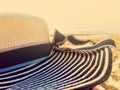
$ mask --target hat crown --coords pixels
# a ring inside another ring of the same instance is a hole
[[[0,52],[3,52],[11,50],[18,48],[30,46],[40,44],[49,43],[49,41],[47,27],[46,23],[43,19],[36,17],[28,15],[20,14],[12,14],[4,13],[6,14],[1,14],[0,17]]]

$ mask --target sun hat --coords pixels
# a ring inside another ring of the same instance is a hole
[[[108,79],[110,75],[112,66],[112,52],[110,46],[115,46],[115,45],[114,41],[110,39],[104,40],[98,43],[88,47],[79,48],[75,49],[67,48],[60,48],[59,46],[65,43],[67,37],[66,37],[57,31],[56,32],[52,44],[49,40],[49,37],[47,25],[45,21],[43,19],[33,16],[21,14],[10,14],[6,13],[0,15],[0,90],[72,90],[83,90],[88,89],[103,82]],[[69,41],[71,41],[70,38]]]

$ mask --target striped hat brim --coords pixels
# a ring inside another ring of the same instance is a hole
[[[92,87],[105,81],[110,76],[112,65],[112,53],[110,48],[109,45],[114,45],[114,42],[111,40],[107,40],[102,42],[101,42],[91,47],[78,49],[76,50],[71,49],[69,50],[61,49],[57,47],[54,47],[51,52],[49,56],[41,61],[38,58],[38,62],[33,63],[14,70],[8,71],[0,74],[0,90],[3,89],[20,90],[69,90],[73,89],[78,90],[83,90],[87,88]]]

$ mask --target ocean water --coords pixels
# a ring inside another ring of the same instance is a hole
[[[95,24],[97,25],[93,24],[95,25],[87,24],[81,24],[67,25],[55,25],[53,24],[51,25],[52,24],[48,25],[48,29],[50,34],[53,34],[56,29],[60,31],[61,33],[68,34],[109,34],[120,35],[120,25],[114,25],[116,24],[112,25],[111,24],[103,25],[105,24],[99,25]]]

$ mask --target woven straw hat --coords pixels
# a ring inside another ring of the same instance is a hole
[[[63,90],[69,90],[73,89],[78,90],[84,90],[94,86],[103,82],[108,78],[111,72],[112,65],[112,54],[111,50],[109,46],[115,46],[115,44],[113,40],[109,39],[105,40],[94,45],[89,47],[74,49],[63,48],[59,48],[59,44],[64,44],[65,40],[66,40],[64,36],[58,32],[56,32],[53,42],[54,43],[50,43],[49,38],[49,34],[48,34],[46,22],[42,19],[37,17],[27,15],[19,14],[1,14],[0,17],[0,90],[4,89],[9,90]]]

